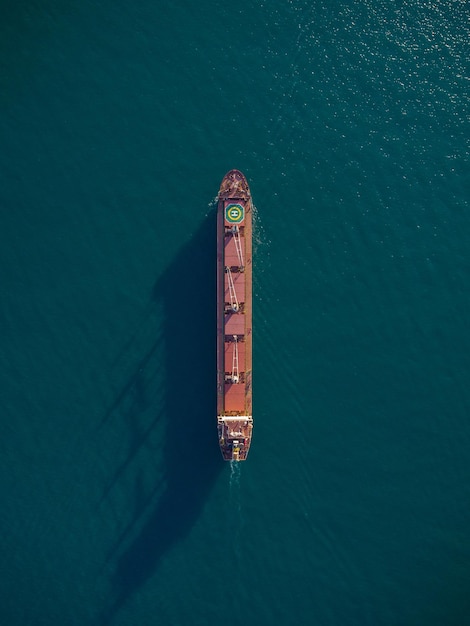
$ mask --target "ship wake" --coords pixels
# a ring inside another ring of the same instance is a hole
[[[230,496],[229,521],[228,519],[230,537],[232,537],[232,550],[233,548],[232,564],[241,568],[242,560],[242,531],[244,524],[243,520],[241,496],[241,463],[236,461],[230,461],[230,467],[229,490]]]
[[[232,490],[233,487],[239,487],[240,483],[241,470],[240,463],[236,461],[230,461],[230,489]]]

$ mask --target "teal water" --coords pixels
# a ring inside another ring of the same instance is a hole
[[[176,3],[51,0],[44,2],[4,3],[0,28],[0,135],[1,399],[0,622],[6,625],[214,626],[225,623],[338,626],[463,626],[470,623],[470,489],[469,160],[469,9],[459,0],[267,1]],[[233,467],[220,461],[215,428],[215,232],[213,200],[224,173],[235,166],[247,174],[256,205],[254,323],[254,440],[247,463]]]

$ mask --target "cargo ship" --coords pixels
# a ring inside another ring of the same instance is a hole
[[[239,171],[235,169],[228,172],[223,178],[217,198],[217,424],[220,450],[224,459],[230,461],[245,461],[251,444],[253,423],[252,410],[252,224],[253,206],[247,178]]]

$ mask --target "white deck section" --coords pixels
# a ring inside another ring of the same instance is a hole
[[[219,415],[217,420],[230,421],[242,421],[247,420],[249,421],[253,419],[252,416],[243,415],[227,416],[223,415]]]

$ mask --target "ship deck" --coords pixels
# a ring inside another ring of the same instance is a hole
[[[232,170],[224,177],[219,191],[218,204],[217,236],[218,240],[217,287],[218,298],[217,329],[217,406],[219,441],[223,457],[227,460],[245,460],[251,443],[252,419],[252,389],[251,385],[252,369],[252,204],[250,191],[245,177],[237,170]]]

